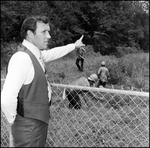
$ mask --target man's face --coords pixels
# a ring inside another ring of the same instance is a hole
[[[41,49],[39,50],[43,49],[47,48],[49,39],[51,38],[50,33],[49,35],[50,28],[49,24],[46,24],[41,22],[37,22],[37,27],[35,31],[35,34],[33,36],[33,40],[32,40],[34,45],[39,49]]]

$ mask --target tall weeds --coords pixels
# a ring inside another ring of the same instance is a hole
[[[97,73],[103,59],[106,63],[106,67],[109,69],[111,78],[109,82],[110,84],[117,85],[121,85],[132,86],[140,89],[141,88],[147,90],[145,91],[149,91],[149,53],[133,53],[127,54],[119,58],[117,58],[114,56],[102,56],[98,53],[94,53],[93,50],[92,46],[86,46],[85,49],[86,49],[84,67],[84,71],[82,72],[78,71],[78,70],[75,64],[76,56],[75,50],[64,57],[54,61],[47,63],[47,69],[49,77],[49,81],[52,82],[63,83],[67,84],[73,81],[82,76],[86,77],[93,73]],[[14,44],[6,46],[5,47],[7,53],[11,51],[10,55],[16,51],[18,44],[12,45]],[[8,61],[10,59],[7,59],[7,63]],[[2,67],[2,62],[1,65]],[[1,73],[2,75],[2,70]]]

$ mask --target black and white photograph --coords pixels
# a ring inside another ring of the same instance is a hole
[[[1,147],[111,147],[149,147],[149,1],[55,1],[6,1],[0,1],[1,5]]]

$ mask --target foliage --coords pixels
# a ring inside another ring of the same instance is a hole
[[[5,66],[9,64],[8,63],[13,53],[14,54],[17,50],[18,44],[17,43],[13,43],[9,42],[11,43],[1,43],[1,57],[4,57],[2,58],[1,59],[1,70],[5,68],[5,70],[7,66]]]
[[[85,60],[84,65],[84,70],[82,73],[78,71],[76,66],[75,63],[75,57],[76,59],[75,51],[72,52],[66,56],[62,58],[55,61],[52,61],[46,64],[47,69],[49,77],[49,81],[52,82],[62,83],[67,84],[76,79],[82,76],[86,77],[93,73],[97,73],[102,61],[106,61],[106,66],[109,69],[111,78],[109,82],[109,84],[120,85],[130,86],[134,86],[136,88],[141,88],[147,90],[145,91],[149,91],[149,54],[140,52],[138,53],[134,53],[122,54],[122,56],[117,58],[116,57],[112,55],[108,56],[104,56],[96,54],[93,50],[93,46],[86,46]],[[16,52],[18,44],[12,44],[7,44],[3,47],[1,43],[1,48],[2,48],[6,49],[3,51],[7,52],[3,55],[4,57],[7,53],[9,56],[6,61],[2,61],[1,64],[1,69],[3,66],[3,62],[7,65],[11,55],[15,52]]]
[[[69,59],[70,55],[69,55],[62,59],[48,63],[48,67],[49,77],[50,82],[58,81],[61,83],[67,84],[76,79],[82,76],[86,77],[93,73],[97,73],[102,61],[106,61],[106,67],[109,69],[111,78],[108,85],[117,85],[122,86],[120,85],[128,86],[132,86],[136,88],[141,89],[141,88],[146,91],[149,91],[149,83],[148,85],[149,79],[149,55],[146,53],[141,53],[143,52],[137,53],[131,53],[124,55],[120,58],[116,58],[116,57],[111,55],[109,56],[104,56],[98,55],[94,53],[91,46],[87,46],[86,51],[90,51],[85,54],[84,70],[82,73],[78,71],[76,66],[75,63],[75,55],[70,57]],[[62,74],[65,75],[62,80]]]
[[[138,53],[139,51],[137,46],[137,48],[135,47],[128,47],[120,46],[116,48],[116,57],[122,57],[124,55],[132,53]]]
[[[124,56],[120,58],[114,63],[109,63],[108,66],[109,70],[110,68],[111,79],[111,83],[116,84],[116,83],[122,85],[133,86],[137,88],[144,88],[146,86],[146,82],[149,76],[149,64],[148,57],[145,55],[141,53],[137,54],[133,54],[133,53],[131,54],[126,55],[128,56]]]
[[[74,42],[83,34],[85,35],[83,41],[87,45],[92,45],[94,52],[98,53],[99,52],[103,55],[107,55],[118,54],[118,52],[123,52],[120,54],[126,54],[129,47],[132,50],[142,50],[148,52],[149,50],[149,1],[85,1],[1,1],[1,39],[2,43],[8,43],[11,41],[21,42],[20,31],[21,25],[23,21],[27,16],[34,15],[44,15],[48,16],[51,22],[51,31],[50,33],[52,37],[48,47],[50,48],[63,45]],[[5,53],[5,56],[2,56],[3,61],[6,61],[7,55],[3,49],[2,48],[1,53]],[[122,49],[127,47],[127,49]]]

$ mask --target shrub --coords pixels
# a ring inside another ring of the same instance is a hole
[[[110,72],[110,74],[111,80],[109,81],[111,84],[124,85],[128,86],[132,86],[136,88],[144,88],[147,90],[149,90],[149,86],[146,85],[148,85],[147,81],[149,80],[149,59],[148,54],[139,53],[133,54],[134,53],[126,55],[121,58],[114,59],[110,61],[109,59],[108,61],[104,60],[109,64],[107,66]]]
[[[117,48],[116,46],[117,52],[116,53],[116,57],[122,57],[127,54],[133,53],[137,53],[138,52],[137,48],[133,47],[129,47],[119,46]]]
[[[6,67],[8,63],[10,58],[13,54],[14,53],[17,51],[18,43],[12,43],[14,42],[7,43],[3,43],[5,42],[1,43],[1,70],[5,68],[3,67]]]
[[[121,83],[124,76],[124,73],[122,73],[122,68],[118,65],[118,61],[114,61],[116,62],[109,63],[108,67],[110,74],[110,78],[111,78],[109,82],[112,84],[120,84]]]

